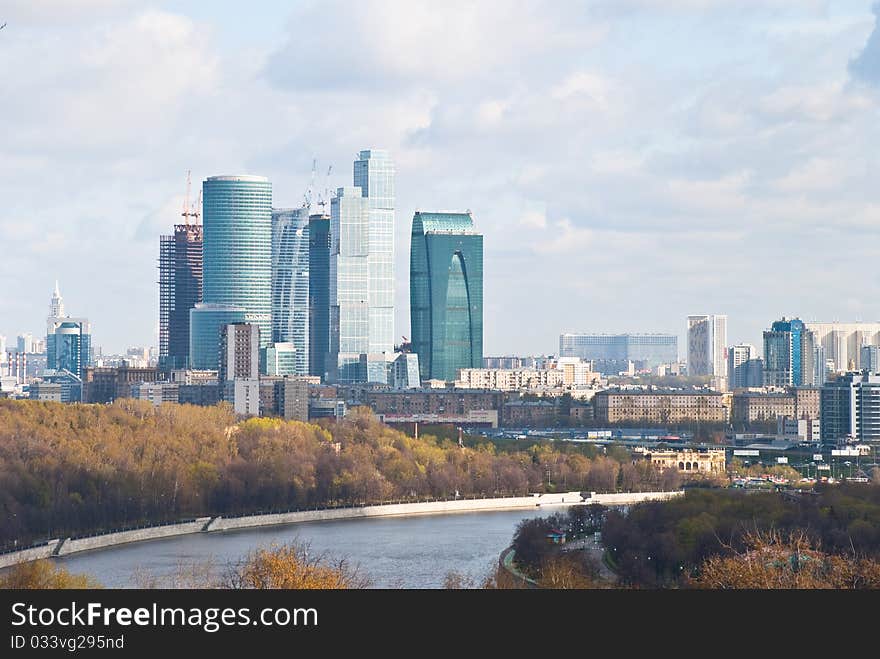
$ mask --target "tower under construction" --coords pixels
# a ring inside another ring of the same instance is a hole
[[[174,234],[160,236],[159,277],[159,331],[160,369],[188,368],[189,364],[190,328],[189,311],[202,300],[203,264],[203,227],[198,223],[200,201],[193,207],[189,208],[189,197],[190,179],[188,174],[187,181],[187,192],[182,215],[186,223],[174,225]]]

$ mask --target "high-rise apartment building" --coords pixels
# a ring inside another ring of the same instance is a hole
[[[362,196],[368,200],[368,311],[369,343],[367,352],[373,353],[392,352],[394,348],[394,284],[395,170],[393,161],[387,151],[373,149],[361,151],[353,166],[354,185],[360,188]]]
[[[848,373],[824,385],[821,390],[821,435],[823,443],[833,446],[846,443],[847,440],[874,444],[880,443],[880,375],[864,373]]]
[[[174,226],[174,234],[160,236],[159,277],[159,364],[162,369],[188,368],[189,364],[190,338],[190,311],[202,298],[202,226],[197,224],[179,224]]]
[[[307,206],[297,209],[275,209],[272,213],[272,342],[292,344],[296,351],[294,356],[295,371],[292,375],[307,376],[309,368],[309,250],[309,210]]]
[[[824,350],[824,357],[833,363],[833,371],[840,372],[862,370],[860,350],[862,346],[869,345],[880,346],[880,322],[806,322],[805,326],[807,330],[813,333],[815,345],[820,345]]]
[[[272,187],[267,178],[260,176],[213,176],[203,182],[203,302],[190,311],[190,348],[192,367],[199,369],[216,369],[218,365],[221,326],[228,323],[248,322],[259,326],[261,347],[269,345],[272,334]]]
[[[727,315],[690,315],[688,319],[688,374],[694,376],[709,376],[717,378],[726,378],[728,369],[726,356],[727,338]]]
[[[764,386],[801,386],[812,385],[814,381],[814,346],[813,335],[800,319],[783,320],[773,322],[770,330],[763,333],[764,343]]]
[[[433,213],[415,212],[412,225],[410,271],[410,295],[412,350],[418,354],[421,379],[457,380],[459,369],[482,367],[483,311],[483,236],[476,231],[471,213]]]
[[[235,413],[250,416],[259,414],[259,363],[261,329],[259,325],[247,323],[236,323],[222,326],[220,330],[220,355],[218,376],[223,399],[232,402]]]
[[[327,370],[325,364],[329,351],[330,323],[330,303],[329,298],[330,276],[330,228],[331,220],[329,215],[320,213],[309,216],[309,374],[327,379]]]

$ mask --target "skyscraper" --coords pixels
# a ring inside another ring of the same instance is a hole
[[[868,443],[875,445],[880,444],[880,375],[865,373],[848,373],[832,381],[825,383],[821,390],[821,409],[820,414],[822,443],[832,447],[843,444],[848,440]]]
[[[160,236],[159,280],[159,368],[185,368],[189,366],[190,339],[190,311],[202,298],[203,271],[202,266],[203,249],[202,226],[195,224],[179,224],[174,226],[174,234]]]
[[[668,334],[603,334],[565,333],[560,335],[560,357],[578,357],[586,361],[594,361],[594,370],[601,373],[614,374],[627,368],[628,363],[632,361],[636,367],[650,369],[663,364],[673,364],[678,362],[677,336]]]
[[[213,176],[203,182],[203,303],[190,310],[191,358],[193,368],[214,369],[218,366],[220,326],[227,323],[247,322],[259,325],[261,348],[271,342],[272,328],[272,187],[267,178],[260,176]]]
[[[295,349],[295,375],[307,375],[309,366],[309,210],[307,206],[297,209],[274,209],[272,213],[272,343],[291,343]]]
[[[330,232],[331,216],[324,214],[314,214],[309,217],[309,374],[324,378],[328,377],[325,362],[329,352],[330,318],[329,286],[330,282],[330,247],[331,243]]]
[[[358,160],[354,162],[354,185],[360,188],[362,196],[368,199],[368,268],[369,272],[368,313],[369,332],[368,353],[392,352],[394,347],[394,214],[395,192],[394,180],[395,174],[394,164],[387,150],[361,150]]]
[[[85,368],[92,363],[91,330],[89,321],[85,318],[74,318],[64,315],[64,307],[57,281],[50,305],[50,314],[47,320],[46,342],[47,346],[47,358],[46,369],[56,371],[68,371],[81,380],[84,374]]]
[[[411,327],[413,352],[418,355],[421,379],[439,379],[450,381],[457,379],[459,368],[481,368],[483,329],[483,236],[475,231],[471,213],[428,213],[416,212],[413,219],[410,260],[410,287]]]
[[[727,345],[727,315],[690,315],[688,319],[688,374],[694,376],[709,376],[717,378],[727,378],[727,371],[726,349]]]
[[[359,382],[363,379],[360,375],[360,354],[369,352],[370,346],[369,327],[369,212],[368,201],[357,187],[340,187],[331,201],[331,238],[329,280],[329,297],[330,319],[328,374],[331,381],[343,383]]]
[[[812,385],[814,381],[814,344],[812,332],[808,331],[800,319],[783,320],[773,322],[770,330],[763,333],[764,345],[764,386],[799,386]]]

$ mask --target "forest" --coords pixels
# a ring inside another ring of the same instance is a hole
[[[751,493],[733,490],[689,490],[684,497],[660,503],[645,503],[632,507],[626,515],[612,509],[606,515],[602,531],[602,540],[615,571],[623,584],[639,587],[672,587],[700,582],[702,566],[712,557],[735,557],[753,548],[754,540],[770,534],[786,537],[796,533],[802,534],[805,545],[829,555],[860,560],[880,558],[880,485],[850,483],[837,485],[819,485],[814,492],[783,494],[765,492]]]
[[[444,497],[521,495],[529,492],[587,490],[599,492],[675,489],[681,484],[677,472],[658,472],[649,462],[633,461],[625,450],[592,457],[546,445],[498,452],[491,443],[461,448],[456,442],[427,435],[414,439],[379,422],[368,409],[354,408],[343,422],[314,424],[259,417],[237,422],[229,406],[202,407],[172,404],[155,407],[145,401],[123,399],[108,405],[72,405],[34,401],[0,400],[0,551],[52,538],[87,535],[111,530],[211,515],[235,515],[316,507]]]

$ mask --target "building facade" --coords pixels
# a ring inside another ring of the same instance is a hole
[[[724,403],[724,394],[715,391],[697,390],[692,391],[684,390],[620,390],[612,389],[596,393],[593,400],[597,420],[606,423],[635,422],[662,424],[699,422],[724,423],[728,418],[728,410]]]
[[[728,372],[726,355],[727,343],[727,315],[690,315],[688,319],[688,342],[687,351],[688,374],[694,376],[708,376],[718,378],[728,378]]]
[[[367,231],[368,237],[368,347],[364,352],[375,353],[392,352],[394,348],[394,250],[395,222],[395,167],[389,153],[383,150],[372,149],[360,151],[358,160],[353,163],[353,186],[360,188],[362,196],[367,199],[368,215]]]
[[[851,442],[865,443],[875,445],[880,444],[880,375],[865,373],[848,373],[831,382],[826,383],[821,390],[821,433],[823,444],[830,446],[836,446]]]
[[[309,374],[327,380],[327,370],[325,364],[329,351],[330,323],[330,302],[329,297],[330,275],[330,249],[331,241],[330,232],[331,216],[324,214],[312,214],[309,219]]]
[[[764,385],[778,387],[812,385],[814,381],[814,346],[813,335],[800,319],[783,320],[773,322],[770,330],[763,333],[764,343]]]
[[[763,386],[763,361],[758,355],[757,349],[752,344],[739,344],[728,348],[728,383],[730,389],[755,388]]]
[[[309,233],[310,223],[308,206],[297,209],[273,209],[272,217],[272,341],[276,343],[287,343],[295,345],[295,375],[304,376],[309,372],[309,326],[310,242]]]
[[[825,359],[831,361],[833,371],[839,373],[863,370],[860,351],[862,346],[868,345],[875,346],[880,346],[880,322],[805,322],[805,328],[814,334],[815,344],[823,347]]]
[[[471,213],[428,213],[416,212],[413,219],[410,260],[410,293],[411,327],[413,352],[418,353],[422,379],[457,380],[459,369],[478,368],[482,366],[483,318],[483,236],[475,231]]]
[[[204,180],[203,187],[203,303],[190,311],[190,347],[192,367],[202,369],[216,369],[219,355],[220,327],[225,323],[246,322],[259,325],[262,347],[272,341],[272,187],[267,178],[259,176],[215,176]]]
[[[668,334],[587,334],[567,333],[560,335],[560,357],[574,357],[594,361],[594,370],[604,374],[615,374],[619,371],[626,370],[628,362],[633,362],[637,368],[652,369],[660,365],[676,363],[678,359],[677,336]]]
[[[189,365],[190,335],[190,310],[202,300],[203,274],[202,270],[203,254],[202,226],[194,224],[180,224],[174,226],[174,234],[160,236],[159,277],[159,364],[164,369],[185,368]]]
[[[654,451],[645,453],[645,458],[661,470],[674,469],[685,475],[696,474],[722,475],[726,474],[726,457],[724,449],[709,449],[705,451],[682,450]]]

